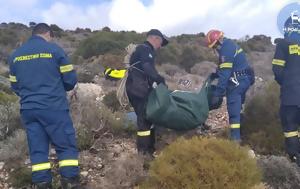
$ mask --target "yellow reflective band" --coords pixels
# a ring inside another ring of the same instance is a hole
[[[10,82],[17,82],[16,76],[10,75],[9,74],[9,78]]]
[[[71,63],[70,65],[60,66],[60,72],[62,73],[69,72],[73,70],[73,66]]]
[[[300,49],[299,45],[289,45],[289,54],[295,54],[300,55]]]
[[[239,51],[238,49],[236,53],[238,54],[242,52],[243,51],[240,47]]]
[[[233,67],[233,63],[225,62],[227,63],[223,63],[218,66],[221,68],[232,68]]]
[[[32,172],[46,170],[51,169],[51,165],[49,161],[48,163],[43,163],[32,165]]]
[[[298,137],[298,131],[293,131],[295,132],[284,132],[284,136],[287,138],[294,137]]]
[[[107,75],[109,71],[113,70],[110,68],[109,68],[105,70],[105,75]]]
[[[278,59],[273,59],[272,64],[275,65],[281,66],[285,66],[286,61]]]
[[[63,161],[59,161],[59,167],[72,166],[78,166],[79,164],[78,160],[61,160]]]
[[[113,70],[109,75],[109,76],[114,78],[121,79],[125,76],[126,70]]]
[[[150,136],[151,132],[150,130],[146,131],[139,131],[137,132],[137,136]]]
[[[244,50],[240,49],[242,48],[238,49],[237,49],[234,56],[235,57]]]
[[[240,128],[240,124],[231,124],[230,127],[232,129],[239,129]]]

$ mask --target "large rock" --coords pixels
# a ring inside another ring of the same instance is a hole
[[[74,89],[68,93],[68,95],[71,101],[74,100],[80,101],[85,99],[102,100],[102,99],[104,96],[104,92],[101,86],[91,83],[78,83]]]

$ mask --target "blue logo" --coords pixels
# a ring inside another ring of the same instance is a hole
[[[300,34],[300,3],[297,2],[286,5],[283,9],[282,8],[277,18],[277,25],[279,30],[283,35],[294,32],[299,32]]]

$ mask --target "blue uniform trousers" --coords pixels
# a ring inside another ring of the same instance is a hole
[[[75,135],[75,130],[71,119],[68,110],[21,110],[21,114],[23,123],[26,129],[28,143],[32,168],[32,179],[33,183],[44,182],[51,182],[52,178],[51,173],[51,166],[48,158],[49,154],[49,146],[51,143],[54,147],[59,161],[60,172],[61,176],[66,178],[70,178],[78,176],[79,172],[78,161],[78,152]]]
[[[227,108],[229,116],[230,130],[230,135],[232,140],[240,141],[241,140],[240,133],[241,111],[242,111],[245,100],[246,93],[250,86],[250,81],[248,77],[244,76],[240,78],[238,78],[239,84],[237,87],[233,82],[229,81],[230,82],[227,88],[226,92],[227,104]]]
[[[291,106],[281,105],[280,110],[280,116],[285,138],[285,147],[286,151],[292,159],[298,154],[300,154],[300,145],[298,137],[298,132],[300,117],[300,107],[295,105],[296,106]]]

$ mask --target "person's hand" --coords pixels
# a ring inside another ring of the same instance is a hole
[[[215,72],[213,73],[211,73],[209,77],[210,77],[211,80],[217,79],[219,77],[217,73]]]
[[[221,105],[223,100],[223,97],[219,96],[212,96],[212,97],[209,103],[209,109],[211,110],[220,108]]]

